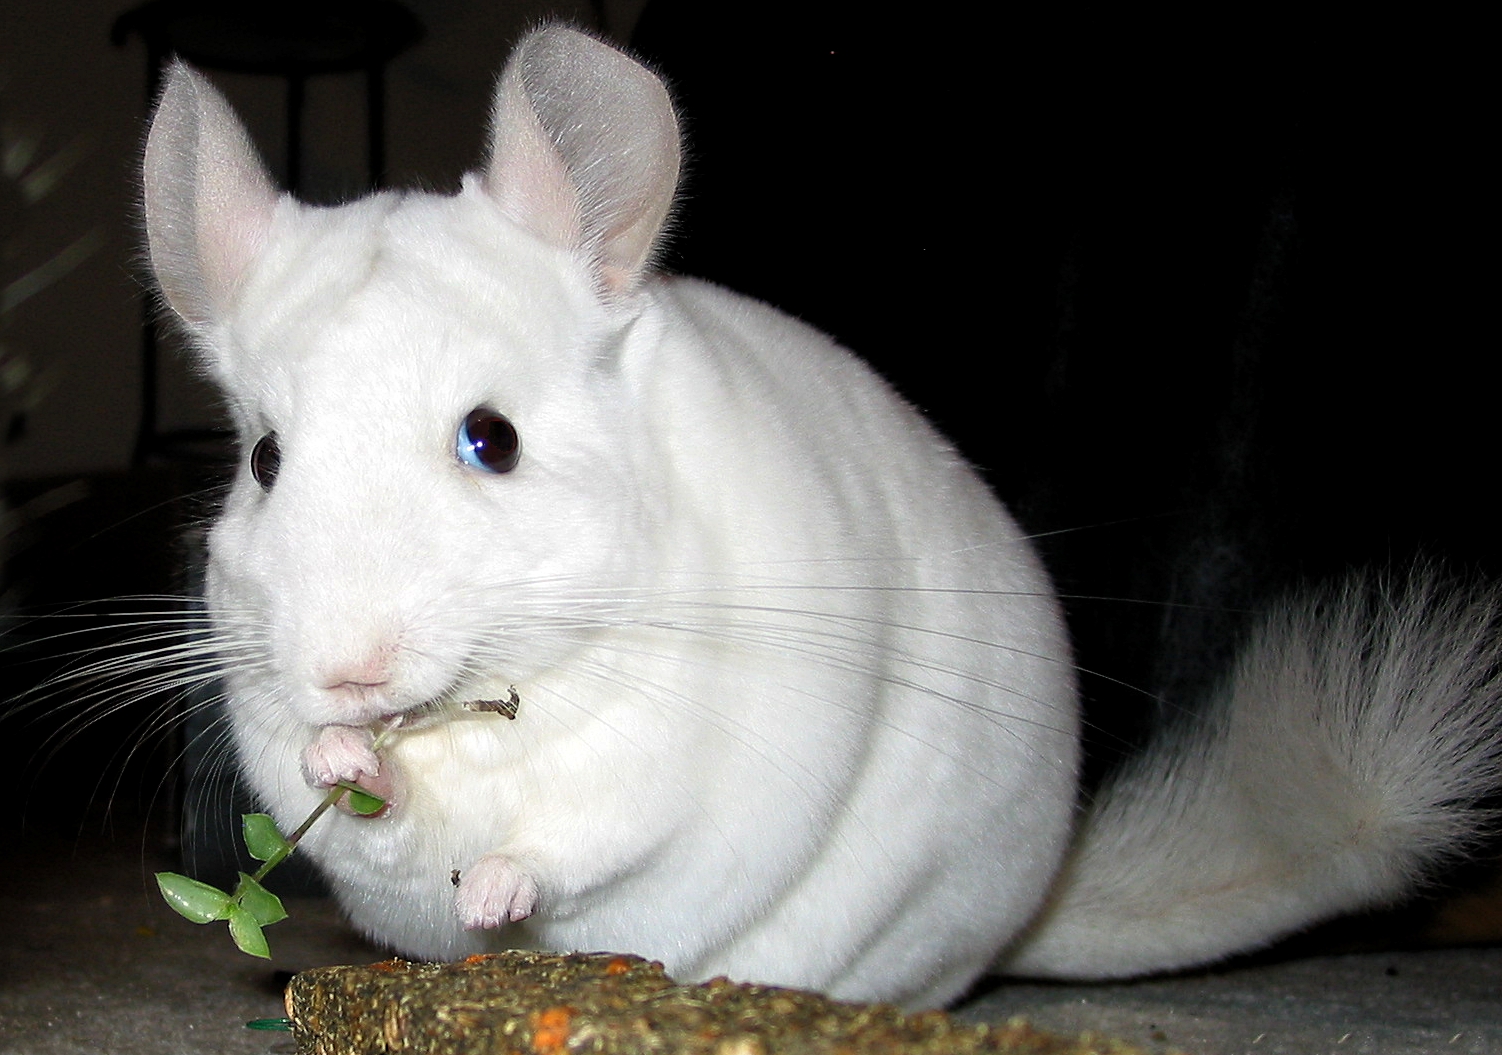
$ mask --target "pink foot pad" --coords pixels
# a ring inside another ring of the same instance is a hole
[[[536,882],[504,854],[492,853],[482,857],[460,875],[456,897],[456,907],[463,926],[470,930],[495,928],[509,922],[518,922],[531,916],[538,906],[538,888]]]

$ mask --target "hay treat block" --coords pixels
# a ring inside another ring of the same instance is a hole
[[[940,1011],[906,1015],[891,1006],[839,1003],[810,992],[713,980],[697,985],[674,984],[659,964],[631,956],[608,954],[551,954],[515,951],[448,964],[423,964],[392,960],[370,965],[318,968],[295,975],[287,991],[287,1005],[300,1055],[563,1055],[567,1053],[709,1055],[836,1055],[840,1053],[932,1053],[1011,1052],[1041,1055],[1094,1052],[1128,1055],[1133,1049],[1108,1043],[1066,1041],[1035,1031],[1020,1021],[1003,1026],[962,1025]]]

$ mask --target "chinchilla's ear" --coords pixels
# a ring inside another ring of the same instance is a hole
[[[582,252],[591,261],[604,294],[622,294],[633,288],[646,270],[673,201],[680,161],[678,125],[668,92],[651,71],[614,49],[581,32],[559,25],[534,31],[517,46],[502,73],[495,93],[490,157],[482,185],[511,218],[547,240]]]
[[[279,195],[242,126],[222,95],[190,67],[177,61],[166,71],[165,84],[148,135],[143,172],[144,212],[151,266],[168,305],[191,327],[202,327],[222,317],[264,244]]]

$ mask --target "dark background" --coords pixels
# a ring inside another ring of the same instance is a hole
[[[1492,209],[1491,96],[1463,24],[1329,21],[1234,5],[1200,21],[1102,14],[1069,4],[1007,14],[985,24],[871,27],[833,12],[725,23],[691,2],[653,2],[638,27],[637,43],[672,76],[688,116],[693,156],[670,265],[755,293],[827,329],[867,356],[955,439],[1039,541],[1067,602],[1080,654],[1090,715],[1107,754],[1160,708],[1189,705],[1225,666],[1250,608],[1353,567],[1402,568],[1421,555],[1464,575],[1496,573],[1499,552],[1489,513],[1494,442]]]

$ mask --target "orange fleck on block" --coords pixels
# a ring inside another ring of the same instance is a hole
[[[569,1035],[571,1021],[574,1015],[574,1008],[567,1006],[557,1006],[532,1014],[532,1048],[539,1055],[552,1055],[564,1052]]]

